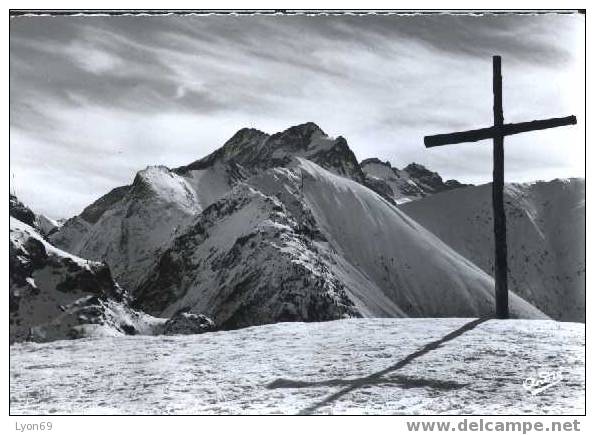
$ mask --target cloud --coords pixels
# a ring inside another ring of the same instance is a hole
[[[250,125],[272,133],[304,121],[314,121],[330,134],[345,136],[358,158],[377,156],[401,166],[416,160],[448,177],[474,182],[488,181],[491,175],[491,149],[489,144],[460,145],[427,151],[422,144],[423,135],[484,126],[491,124],[491,55],[503,55],[505,115],[507,122],[573,114],[584,120],[584,15],[512,15],[480,16],[422,15],[410,16],[279,16],[15,17],[10,22],[10,63],[11,167],[25,201],[54,217],[74,214],[110,188],[130,182],[135,172],[148,164],[183,165],[221,146],[237,129]],[[584,138],[581,125],[572,129],[522,135],[507,142],[507,176],[512,180],[527,180],[557,176],[582,175]],[[72,178],[90,180],[74,188]],[[68,203],[59,198],[76,188]]]

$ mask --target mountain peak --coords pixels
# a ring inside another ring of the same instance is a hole
[[[154,183],[155,179],[159,177],[162,174],[167,173],[171,170],[165,166],[161,165],[151,165],[137,172],[133,181],[132,187],[142,188],[141,187],[149,186]]]
[[[129,194],[137,199],[144,198],[158,198],[163,201],[170,202],[180,206],[182,211],[187,214],[199,210],[200,206],[195,192],[187,180],[165,166],[161,165],[150,166],[138,172],[134,180]]]
[[[349,147],[345,138],[339,136],[335,138],[329,137],[315,122],[308,122],[287,128],[289,129],[270,135],[252,128],[244,128],[240,130],[221,147],[206,157],[191,164],[174,170],[182,174],[190,170],[201,170],[213,166],[216,162],[233,163],[252,169],[257,168],[264,169],[277,166],[286,166],[295,157],[300,157],[308,159],[329,170],[343,176],[359,181],[363,181],[363,174],[355,156]]]
[[[326,134],[316,123],[312,122],[307,122],[305,123],[296,125],[291,127],[280,133],[282,135],[292,134],[311,135],[314,133],[319,133],[326,136]]]
[[[231,144],[239,143],[261,138],[268,137],[268,134],[260,130],[254,128],[244,127],[237,131],[224,145]]]
[[[276,133],[270,137],[270,143],[276,148],[282,147],[292,151],[301,150],[308,150],[312,144],[313,139],[317,137],[329,139],[326,133],[316,124],[312,122],[305,123],[293,126],[281,132]]]

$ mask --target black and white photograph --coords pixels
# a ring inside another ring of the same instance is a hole
[[[9,145],[8,364],[9,416],[211,415],[585,416],[586,214],[586,12],[581,10],[380,10],[14,10],[9,10]],[[579,430],[556,426],[562,420],[547,419],[546,431]]]

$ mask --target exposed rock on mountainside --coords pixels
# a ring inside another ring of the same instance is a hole
[[[103,214],[112,206],[124,198],[132,186],[121,186],[113,189],[109,192],[84,209],[80,216],[86,222],[93,224],[97,223]]]
[[[465,186],[468,186],[458,182],[457,180],[447,180],[445,183],[438,174],[429,170],[422,165],[415,163],[411,163],[402,170],[420,186],[425,193],[437,193],[442,191],[449,190]]]
[[[35,227],[36,214],[26,206],[14,195],[10,194],[9,197],[9,214],[13,217],[26,224],[32,227]]]
[[[181,169],[203,169],[211,166],[217,162],[234,162],[248,168],[254,168],[263,169],[286,166],[295,157],[303,157],[334,173],[362,182],[364,177],[356,158],[343,137],[331,138],[315,123],[310,122],[292,127],[282,132],[270,135],[254,129],[241,129],[217,151]]]
[[[57,230],[62,224],[42,214],[36,214],[35,227],[46,239]]]
[[[61,338],[75,338],[81,330],[80,325],[89,323],[82,316],[90,296],[98,305],[100,300],[107,301],[123,302],[125,295],[121,288],[112,280],[108,267],[103,264],[84,260],[53,247],[32,227],[12,217],[10,217],[10,241],[9,245],[10,275],[10,338],[11,342],[29,339],[44,341],[49,333],[53,338],[57,335]],[[68,312],[72,316],[67,325],[61,321],[61,331],[48,331],[58,317],[62,317]],[[117,331],[122,325],[112,325]]]
[[[34,213],[30,208],[25,205],[14,195],[10,193],[9,200],[9,215],[20,221],[25,223],[35,229],[39,234],[45,238],[50,234],[57,230],[60,226],[59,223],[41,214]]]
[[[436,193],[444,191],[469,186],[454,180],[447,180],[445,183],[438,174],[430,171],[422,165],[413,163],[402,169],[393,168],[389,161],[383,162],[375,157],[361,162],[361,166],[362,170],[365,175],[365,184],[372,189],[390,201],[398,204],[421,198]]]
[[[509,288],[553,318],[566,321],[585,321],[585,188],[584,179],[570,179],[522,184],[508,184],[505,188],[505,202],[507,218]],[[470,259],[489,274],[493,274],[493,241],[491,184],[487,184],[443,193],[402,205],[402,210],[465,257]]]
[[[207,317],[201,314],[195,314],[183,312],[178,312],[165,322],[163,334],[165,335],[192,334],[197,334],[216,330],[215,329],[215,325],[213,321]]]

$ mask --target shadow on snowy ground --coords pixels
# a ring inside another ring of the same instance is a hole
[[[278,379],[266,386],[270,389],[287,388],[311,388],[322,387],[345,386],[351,386],[356,383],[356,387],[372,385],[397,385],[403,388],[411,388],[428,387],[440,390],[452,390],[461,388],[469,385],[452,381],[444,381],[433,379],[424,378],[399,375],[395,375],[390,377],[381,377],[362,382],[363,378],[353,379],[332,379],[324,381],[315,381],[311,382],[305,381],[297,381],[286,379]]]
[[[325,381],[310,382],[289,380],[280,378],[267,385],[268,389],[287,388],[302,388],[324,386],[339,386],[346,385],[346,387],[311,406],[300,411],[300,415],[312,414],[321,408],[330,404],[334,401],[354,390],[368,385],[389,384],[396,384],[404,388],[427,387],[444,390],[449,390],[461,388],[467,385],[454,382],[445,382],[439,380],[401,376],[393,376],[389,378],[383,377],[394,371],[401,369],[416,359],[469,331],[493,317],[485,317],[472,320],[438,340],[428,343],[422,348],[410,354],[392,366],[362,378],[350,379],[333,379]]]

